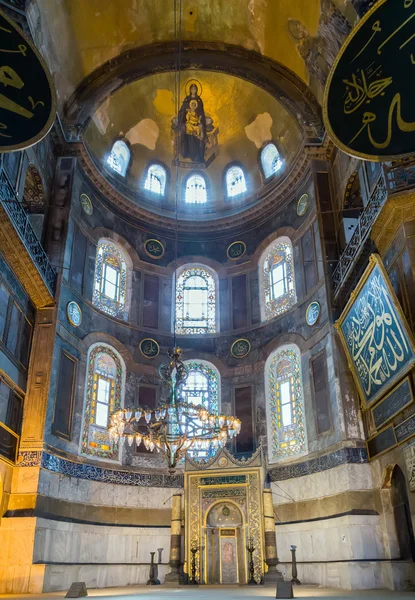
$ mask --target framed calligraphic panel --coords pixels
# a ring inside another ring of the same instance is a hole
[[[378,429],[403,410],[413,402],[413,396],[409,377],[407,377],[401,382],[378,403],[372,409],[373,419],[376,429]]]
[[[47,68],[40,54],[26,35],[0,10],[0,50],[2,61],[0,68],[0,152],[7,152],[29,147],[42,139],[49,131],[55,118],[56,106],[56,96],[52,80]]]
[[[333,65],[326,85],[323,103],[323,116],[326,129],[334,143],[345,152],[351,155],[373,161],[382,161],[401,157],[415,153],[415,80],[413,73],[415,66],[415,0],[379,0],[371,10],[360,20],[343,45]]]
[[[404,421],[395,427],[395,432],[396,438],[399,444],[404,442],[415,435],[415,413],[408,418]]]
[[[377,254],[371,254],[368,266],[356,288],[353,292],[341,316],[335,325],[338,331],[347,356],[348,362],[358,388],[364,408],[372,405],[392,388],[411,368],[415,361],[415,344],[412,335],[381,260]]]
[[[367,440],[367,448],[369,459],[372,459],[379,456],[385,452],[397,446],[397,442],[393,426],[389,425],[379,433],[373,436]]]

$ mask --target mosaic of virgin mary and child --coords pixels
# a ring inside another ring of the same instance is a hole
[[[186,85],[186,95],[180,108],[177,118],[173,119],[172,126],[173,130],[176,134],[176,139],[178,154],[180,159],[186,159],[200,166],[206,165],[211,162],[215,156],[215,152],[217,145],[217,137],[218,131],[214,128],[212,118],[206,116],[201,95],[202,88],[200,83],[196,80],[189,80]]]

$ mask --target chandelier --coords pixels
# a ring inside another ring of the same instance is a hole
[[[211,454],[225,446],[227,442],[240,432],[241,424],[240,420],[232,416],[212,414],[203,405],[195,405],[185,401],[179,396],[180,387],[187,379],[188,371],[181,357],[181,349],[176,346],[168,351],[169,361],[159,366],[159,374],[169,393],[169,401],[158,405],[155,409],[136,408],[132,407],[118,410],[111,415],[109,433],[112,440],[117,441],[121,438],[126,438],[130,447],[135,440],[137,447],[142,443],[147,450],[164,453],[167,459],[170,472],[174,472],[178,463],[190,449],[197,451],[208,450]]]

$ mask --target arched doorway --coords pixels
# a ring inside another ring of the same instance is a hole
[[[209,584],[243,584],[247,582],[246,571],[245,529],[243,516],[237,505],[230,502],[218,502],[208,511],[206,522],[206,550],[204,558],[205,581]]]
[[[409,559],[415,560],[415,542],[412,524],[410,507],[409,502],[405,477],[399,466],[395,465],[392,475],[391,482],[391,498],[392,506],[395,522],[397,536],[401,559]]]

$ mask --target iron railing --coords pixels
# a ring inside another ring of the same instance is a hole
[[[414,187],[415,185],[415,157],[410,157],[410,158],[402,160],[398,162],[394,162],[384,165],[385,177],[390,193],[394,193],[404,191]]]
[[[332,275],[334,295],[334,299],[336,299],[351,270],[359,256],[368,237],[375,221],[388,196],[384,178],[382,174],[375,186],[368,202],[359,218],[355,231],[349,242],[345,248],[335,269]]]
[[[7,176],[4,170],[0,170],[0,202],[8,216],[44,281],[51,295],[54,296],[56,285],[56,273],[51,265],[48,257],[37,237],[30,223],[26,212],[22,205],[17,198],[16,193]]]

